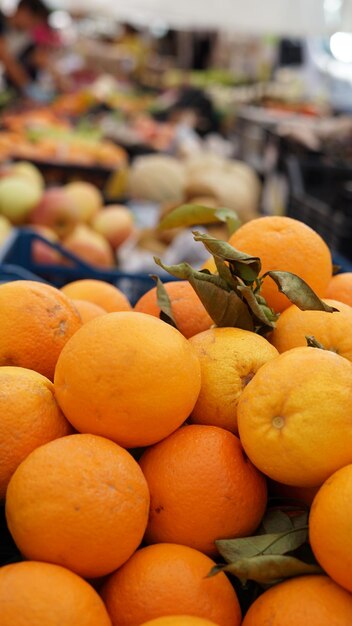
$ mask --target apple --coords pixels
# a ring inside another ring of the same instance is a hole
[[[102,206],[103,202],[102,194],[93,184],[86,182],[77,182],[79,181],[70,183],[65,186],[65,190],[72,202],[74,203],[79,214],[79,221],[83,223],[88,223],[91,221]]]
[[[45,186],[45,182],[43,177],[41,173],[37,167],[31,163],[26,161],[21,161],[12,165],[11,170],[11,175],[17,175],[28,180],[31,180],[32,182],[37,184],[39,189],[43,191]]]
[[[6,217],[14,224],[20,224],[24,222],[33,208],[40,202],[42,193],[37,184],[31,180],[15,175],[10,175],[0,180],[0,214]]]
[[[120,205],[111,205],[98,212],[92,223],[92,226],[95,231],[105,237],[115,251],[133,232],[134,228],[134,222],[132,212],[127,207]]]
[[[34,240],[32,247],[32,257],[34,262],[36,263],[48,265],[57,265],[62,263],[62,257],[59,252],[43,242],[39,240]],[[49,227],[37,225],[31,225],[31,229],[45,238],[50,242],[55,243],[59,243],[59,236],[51,229]]]
[[[65,188],[54,187],[45,191],[41,200],[30,214],[29,220],[31,224],[46,226],[50,228],[60,237],[65,237],[72,232],[79,220],[79,213],[72,200],[66,193]]]
[[[5,217],[1,215],[0,216],[0,246],[2,245],[9,235],[12,229],[12,226],[9,220]]]
[[[84,224],[79,224],[71,234],[64,240],[63,244],[66,249],[75,254],[84,261],[92,265],[100,267],[113,267],[115,263],[112,250],[106,239],[101,235],[97,233]]]

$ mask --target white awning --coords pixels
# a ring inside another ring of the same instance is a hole
[[[352,32],[352,0],[46,0],[55,8],[109,15],[121,20],[146,25],[165,23],[170,27],[185,29],[218,29],[250,34],[272,34],[302,36],[311,36],[329,34],[337,30]],[[0,5],[13,3],[17,0],[0,0]]]

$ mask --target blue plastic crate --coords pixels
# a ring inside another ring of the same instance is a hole
[[[8,282],[12,280],[38,280],[50,283],[59,288],[68,283],[76,280],[88,278],[102,280],[114,285],[123,291],[133,305],[145,293],[156,284],[149,274],[122,272],[116,269],[106,269],[94,267],[78,258],[77,256],[66,250],[59,244],[50,242],[39,234],[29,229],[15,229],[0,250],[0,282]],[[34,262],[32,251],[32,246],[35,241],[41,241],[57,251],[71,263],[70,265],[45,265]],[[339,268],[339,272],[352,272],[352,262],[338,253],[333,253],[333,261]],[[155,272],[168,280],[176,280],[156,266]]]
[[[0,250],[0,282],[22,279],[31,280],[43,280],[59,288],[70,282],[81,279],[95,279],[105,281],[117,287],[126,294],[132,305],[146,292],[156,284],[149,274],[122,272],[116,269],[97,268],[81,260],[77,256],[66,250],[59,244],[50,242],[39,234],[29,229],[15,229]],[[41,241],[60,253],[69,263],[68,265],[46,265],[35,262],[32,253],[32,246],[35,241]],[[156,265],[156,274],[160,273]],[[168,281],[173,278],[168,276]]]

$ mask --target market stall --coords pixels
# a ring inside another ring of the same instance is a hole
[[[349,93],[352,88],[352,0],[219,0],[215,3],[198,0],[52,0],[50,12],[37,0],[0,0],[0,61],[1,68],[0,110],[0,626],[292,626],[350,626],[352,622],[351,548],[352,524],[352,122]]]

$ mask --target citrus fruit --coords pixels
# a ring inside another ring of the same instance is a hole
[[[180,429],[159,443],[145,451],[140,460],[140,464],[149,486],[151,498],[149,521],[145,538],[148,543],[170,542],[189,546],[211,555],[217,553],[215,539],[232,538],[251,535],[259,525],[266,507],[267,497],[266,483],[264,478],[244,455],[239,439],[234,435],[226,430],[211,426],[191,425]]]
[[[280,353],[295,347],[307,345],[306,336],[314,336],[327,350],[331,350],[352,361],[352,307],[334,300],[325,300],[325,302],[339,310],[332,313],[321,311],[302,311],[297,306],[293,305],[289,307],[282,313],[270,338],[273,344]]]
[[[326,293],[327,298],[333,299],[346,304],[352,306],[352,272],[346,272],[335,275],[331,280],[328,286]]]
[[[89,301],[76,299],[77,300],[73,300],[74,305],[78,311],[80,315],[83,324],[84,324],[98,316],[103,315],[107,313],[102,307]]]
[[[192,413],[191,422],[202,424],[208,424],[228,429],[232,432],[237,433],[237,406],[239,398],[243,390],[259,368],[265,363],[278,355],[277,350],[265,339],[257,334],[237,328],[214,328],[194,336],[190,341],[198,356],[201,367],[201,390]]]
[[[129,453],[111,441],[92,435],[81,435],[75,434],[50,442],[33,451],[19,466],[10,481],[7,492],[6,505],[6,514],[9,529],[19,549],[28,559],[48,561],[64,566],[86,577],[97,577],[111,572],[127,560],[137,548],[143,536],[147,524],[149,505],[149,494],[147,485],[139,466]]]
[[[131,312],[111,314],[99,317],[82,327],[62,354],[56,369],[55,380],[55,390],[60,405],[65,415],[77,430],[105,436],[126,447],[136,447],[149,445],[162,439],[178,428],[190,415],[200,391],[200,367],[198,359],[190,343],[174,328],[158,319],[146,314]]]
[[[59,355],[66,342],[81,326],[81,320],[73,304],[65,295],[55,288],[40,282],[19,280],[0,285],[0,366],[5,365],[18,366],[35,370],[50,379],[53,378],[55,366]]]
[[[319,563],[329,575],[340,585],[352,592],[351,570],[352,566],[352,542],[351,527],[352,505],[352,465],[347,465],[329,477],[318,492],[313,502],[309,522],[310,542],[314,553]]]
[[[241,612],[236,594],[230,582],[223,573],[211,578],[206,578],[214,565],[212,560],[200,552],[185,546],[163,543],[144,548],[136,552],[129,561],[110,577],[103,587],[102,596],[114,626],[133,626],[159,617],[172,616],[178,613],[207,619],[221,626],[239,626],[241,622]]]
[[[0,602],[1,626],[76,626],[111,626],[111,621],[101,599],[94,589],[84,580],[72,572],[62,567],[52,564],[30,561],[7,565],[0,569]]]
[[[0,370],[0,455],[1,459],[0,470],[0,499],[4,498],[9,480],[20,463],[37,447],[52,440],[72,433],[72,428],[61,412],[55,399],[53,384],[43,376],[36,372],[23,368],[2,366]]]
[[[331,253],[322,238],[311,228],[301,222],[285,216],[269,216],[255,219],[243,225],[230,237],[229,242],[232,246],[241,251],[251,255],[260,257],[262,264],[262,274],[271,270],[289,271],[299,276],[320,296],[324,296],[332,276],[332,264]],[[264,282],[262,292],[268,303],[275,311],[280,312],[289,306],[290,302],[285,295],[279,292],[277,287],[271,278],[267,277]]]
[[[263,366],[248,385],[241,395],[238,407],[238,417],[239,433],[243,447],[254,465],[274,480],[285,484],[302,487],[320,486],[333,472],[352,461],[352,365],[349,361],[330,351],[302,347],[287,351]]]
[[[205,269],[212,273],[216,273],[217,271],[216,264],[213,257],[211,256],[204,262],[201,269]]]
[[[196,293],[188,281],[173,281],[164,284],[165,289],[170,299],[172,312],[178,329],[184,336],[188,338],[209,328],[213,325],[213,320],[211,319]],[[142,296],[135,306],[135,311],[149,314],[159,318],[160,310],[157,301],[157,289],[155,287]]]
[[[61,290],[67,296],[72,299],[86,300],[98,305],[108,312],[128,311],[132,308],[126,296],[116,287],[104,281],[93,279],[82,279],[70,283],[64,286]]]
[[[203,618],[196,617],[192,616],[176,615],[178,616],[169,616],[157,618],[144,623],[144,624],[140,626],[216,626],[215,623]]]
[[[285,581],[269,589],[254,602],[245,617],[242,626],[302,626],[306,624],[310,626],[349,626],[352,622],[352,596],[326,576],[304,576]]]

